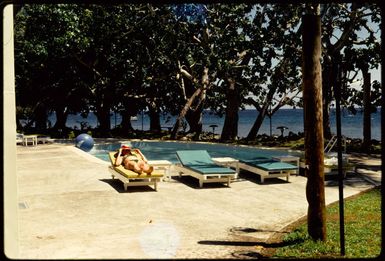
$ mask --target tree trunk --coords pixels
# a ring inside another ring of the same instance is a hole
[[[47,126],[47,119],[48,119],[46,107],[42,105],[38,105],[35,110],[35,128],[36,132],[43,132],[46,130]]]
[[[306,194],[308,205],[308,233],[313,240],[326,240],[326,215],[325,202],[324,179],[324,148],[323,125],[322,94],[322,84],[320,59],[321,53],[321,20],[319,15],[312,15],[308,14],[303,16],[303,64],[302,68],[303,72],[303,90],[304,112],[305,148],[305,162],[306,166],[305,173],[307,177]]]
[[[202,129],[202,125],[201,118],[202,120],[203,103],[205,99],[206,95],[206,90],[208,87],[209,82],[208,69],[209,68],[205,67],[202,74],[201,87],[195,90],[191,97],[188,99],[180,113],[178,117],[171,133],[171,139],[176,139],[179,130],[181,126],[182,121],[186,116],[187,112],[197,114],[192,117],[192,115],[186,120],[190,120],[190,132],[196,131],[195,139],[198,139],[201,133]],[[189,112],[190,108],[194,112]],[[195,109],[192,109],[193,104]]]
[[[229,88],[228,89],[226,94],[227,104],[225,117],[224,124],[222,131],[221,138],[222,141],[232,141],[236,139],[238,135],[238,124],[239,116],[238,118],[239,102],[239,94],[238,90],[235,86],[235,80],[233,79],[228,79]]]
[[[263,122],[265,117],[266,117],[268,111],[268,107],[269,105],[265,103],[262,108],[259,112],[257,118],[252,127],[247,137],[246,138],[247,140],[251,140],[255,139]]]
[[[178,132],[181,126],[182,121],[188,111],[191,107],[192,104],[195,100],[198,95],[202,92],[202,88],[198,88],[194,93],[187,101],[185,105],[181,111],[172,130],[171,135],[171,139],[176,139],[177,137]]]
[[[132,116],[136,116],[138,112],[138,101],[134,98],[128,97],[123,100],[124,110],[120,111],[121,116],[122,114],[122,119],[121,126],[122,130],[127,133],[130,132],[134,131],[134,128],[132,127],[131,118]]]
[[[366,70],[362,70],[363,78],[363,103],[364,107],[363,120],[363,140],[362,149],[368,153],[370,153],[371,143],[371,74]]]
[[[68,110],[67,110],[63,108],[59,108],[55,110],[56,117],[56,121],[54,126],[53,128],[57,130],[58,129],[63,129],[63,131],[66,127],[66,123],[68,115]]]
[[[202,132],[202,119],[203,107],[203,103],[202,103],[194,110],[190,110],[186,113],[185,118],[190,128],[188,132],[190,133],[194,133],[195,134],[194,137],[195,140],[199,140],[200,136],[200,135]]]
[[[128,133],[134,131],[133,126],[132,128],[131,118],[132,114],[128,111],[123,111],[122,113],[121,111],[122,120],[120,126],[121,124],[121,129],[125,132],[123,133]]]
[[[235,85],[237,80],[243,77],[244,70],[239,70],[235,75],[235,77],[230,77],[226,80],[228,80],[229,87],[226,94],[226,98],[227,102],[225,118],[224,125],[222,130],[221,139],[223,141],[232,141],[236,139],[238,135],[238,124],[239,118],[238,113],[240,105],[240,99],[239,90]],[[247,66],[251,60],[252,56],[251,52],[247,51],[242,53],[244,54],[238,57],[242,59],[240,65],[243,66]]]
[[[111,120],[110,119],[110,108],[105,106],[101,107],[100,106],[97,112],[95,112],[99,122],[99,128],[100,134],[104,137],[109,137],[110,135]]]
[[[159,112],[157,106],[155,102],[151,102],[149,106],[150,127],[150,131],[155,132],[160,132],[161,130],[160,117]]]
[[[264,119],[266,116],[268,112],[268,109],[271,103],[273,98],[276,91],[276,88],[270,88],[262,107],[262,108],[259,109],[259,113],[256,120],[253,125],[247,137],[246,138],[247,140],[251,140],[255,139],[262,124]]]

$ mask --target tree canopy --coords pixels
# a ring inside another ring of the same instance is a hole
[[[202,111],[208,109],[226,118],[221,138],[228,141],[237,138],[238,111],[252,104],[259,112],[247,139],[254,139],[265,117],[270,116],[284,105],[302,107],[301,70],[301,16],[304,10],[302,5],[288,4],[185,4],[163,5],[145,3],[141,4],[100,5],[89,4],[23,5],[17,13],[15,21],[15,42],[17,113],[18,120],[29,119],[26,129],[33,125],[40,130],[47,129],[47,115],[55,111],[57,118],[54,129],[66,129],[66,120],[69,114],[94,112],[98,118],[100,135],[109,136],[111,131],[110,112],[119,112],[122,116],[121,130],[133,130],[129,119],[143,110],[150,115],[152,131],[160,131],[159,117],[164,114],[177,116],[172,137],[177,138],[181,124],[188,123],[188,132],[194,133],[197,138],[202,130]],[[333,97],[333,66],[338,63],[336,53],[341,56],[340,62],[345,70],[344,104],[350,108],[362,105],[363,90],[350,87],[351,83],[357,80],[360,72],[378,67],[380,62],[379,51],[380,46],[377,29],[380,22],[379,7],[373,4],[334,4],[321,4],[322,32],[322,68],[325,110],[330,107]],[[379,99],[378,93],[379,83],[374,83],[371,90],[373,103]]]

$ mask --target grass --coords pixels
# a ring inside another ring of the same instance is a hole
[[[381,193],[379,188],[374,189],[345,200],[344,214],[345,234],[345,258],[372,258],[380,256],[381,246]],[[339,208],[338,203],[327,206],[327,240],[324,242],[318,241],[314,241],[307,235],[307,223],[301,225],[283,238],[283,247],[278,248],[273,252],[271,257],[278,258],[341,258],[340,254],[339,219]]]

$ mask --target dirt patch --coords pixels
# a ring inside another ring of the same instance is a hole
[[[285,227],[280,231],[276,233],[275,233],[267,240],[266,245],[261,251],[260,253],[262,257],[268,258],[273,256],[275,252],[278,247],[283,247],[285,244],[283,240],[284,237],[288,234],[292,232],[298,227],[304,224],[307,220],[307,216],[305,216],[293,222]]]
[[[283,241],[283,238],[288,234],[295,230],[299,226],[307,222],[306,216],[291,223],[285,227],[278,231],[267,231],[274,233],[268,238],[260,237],[254,232],[264,232],[264,230],[249,229],[245,229],[233,228],[230,233],[232,234],[231,241],[227,242],[238,246],[232,253],[232,257],[239,259],[262,259],[269,258],[273,256],[277,248],[284,247],[289,243]],[[252,235],[247,235],[250,233]]]

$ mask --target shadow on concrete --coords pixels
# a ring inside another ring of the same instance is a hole
[[[258,252],[248,251],[236,251],[232,253],[232,256],[237,259],[266,259],[269,257],[262,255],[262,254]]]
[[[280,230],[279,231],[275,230],[257,229],[255,228],[243,227],[234,227],[230,229],[230,232],[240,233],[238,232],[245,233],[249,233],[264,232],[281,233],[290,233],[290,231],[286,231]]]
[[[302,243],[305,240],[301,239],[293,239],[286,241],[274,242],[256,241],[232,241],[210,240],[206,240],[198,241],[198,244],[208,245],[223,246],[255,247],[256,248],[260,247],[267,248],[279,248],[283,247]],[[241,257],[246,258],[263,258],[268,257],[257,251],[243,250],[241,251],[236,251],[232,253],[233,256],[239,258]]]
[[[239,175],[239,177],[241,177],[247,180],[260,185],[282,184],[289,184],[290,182],[286,181],[286,178],[269,178],[264,180],[264,183],[261,183],[261,179],[259,175],[243,170],[242,170]]]
[[[370,185],[380,185],[376,183],[376,180],[367,175],[359,173],[353,172],[347,172],[346,176],[343,181],[344,186],[357,187],[365,186]],[[334,174],[336,175],[329,175],[325,176],[325,186],[332,187],[337,187],[338,185],[338,178],[339,180],[338,174]]]
[[[108,184],[113,188],[119,193],[125,193],[144,192],[156,192],[154,188],[153,187],[148,185],[138,186],[128,186],[127,191],[124,190],[124,188],[123,184],[120,180],[116,179],[99,179],[99,180]]]
[[[352,156],[349,161],[350,163],[354,164],[356,169],[362,169],[372,171],[381,171],[381,157],[378,155],[358,155],[352,154]]]
[[[186,175],[186,176],[179,177],[181,176],[173,176],[172,179],[177,181],[187,186],[194,189],[208,189],[223,188],[228,188],[227,184],[218,182],[212,183],[203,183],[203,187],[201,188],[199,186],[199,180],[191,176]],[[230,185],[231,187],[231,182]]]
[[[356,169],[362,169],[372,171],[381,171],[381,165],[371,165],[357,164],[356,167]]]

